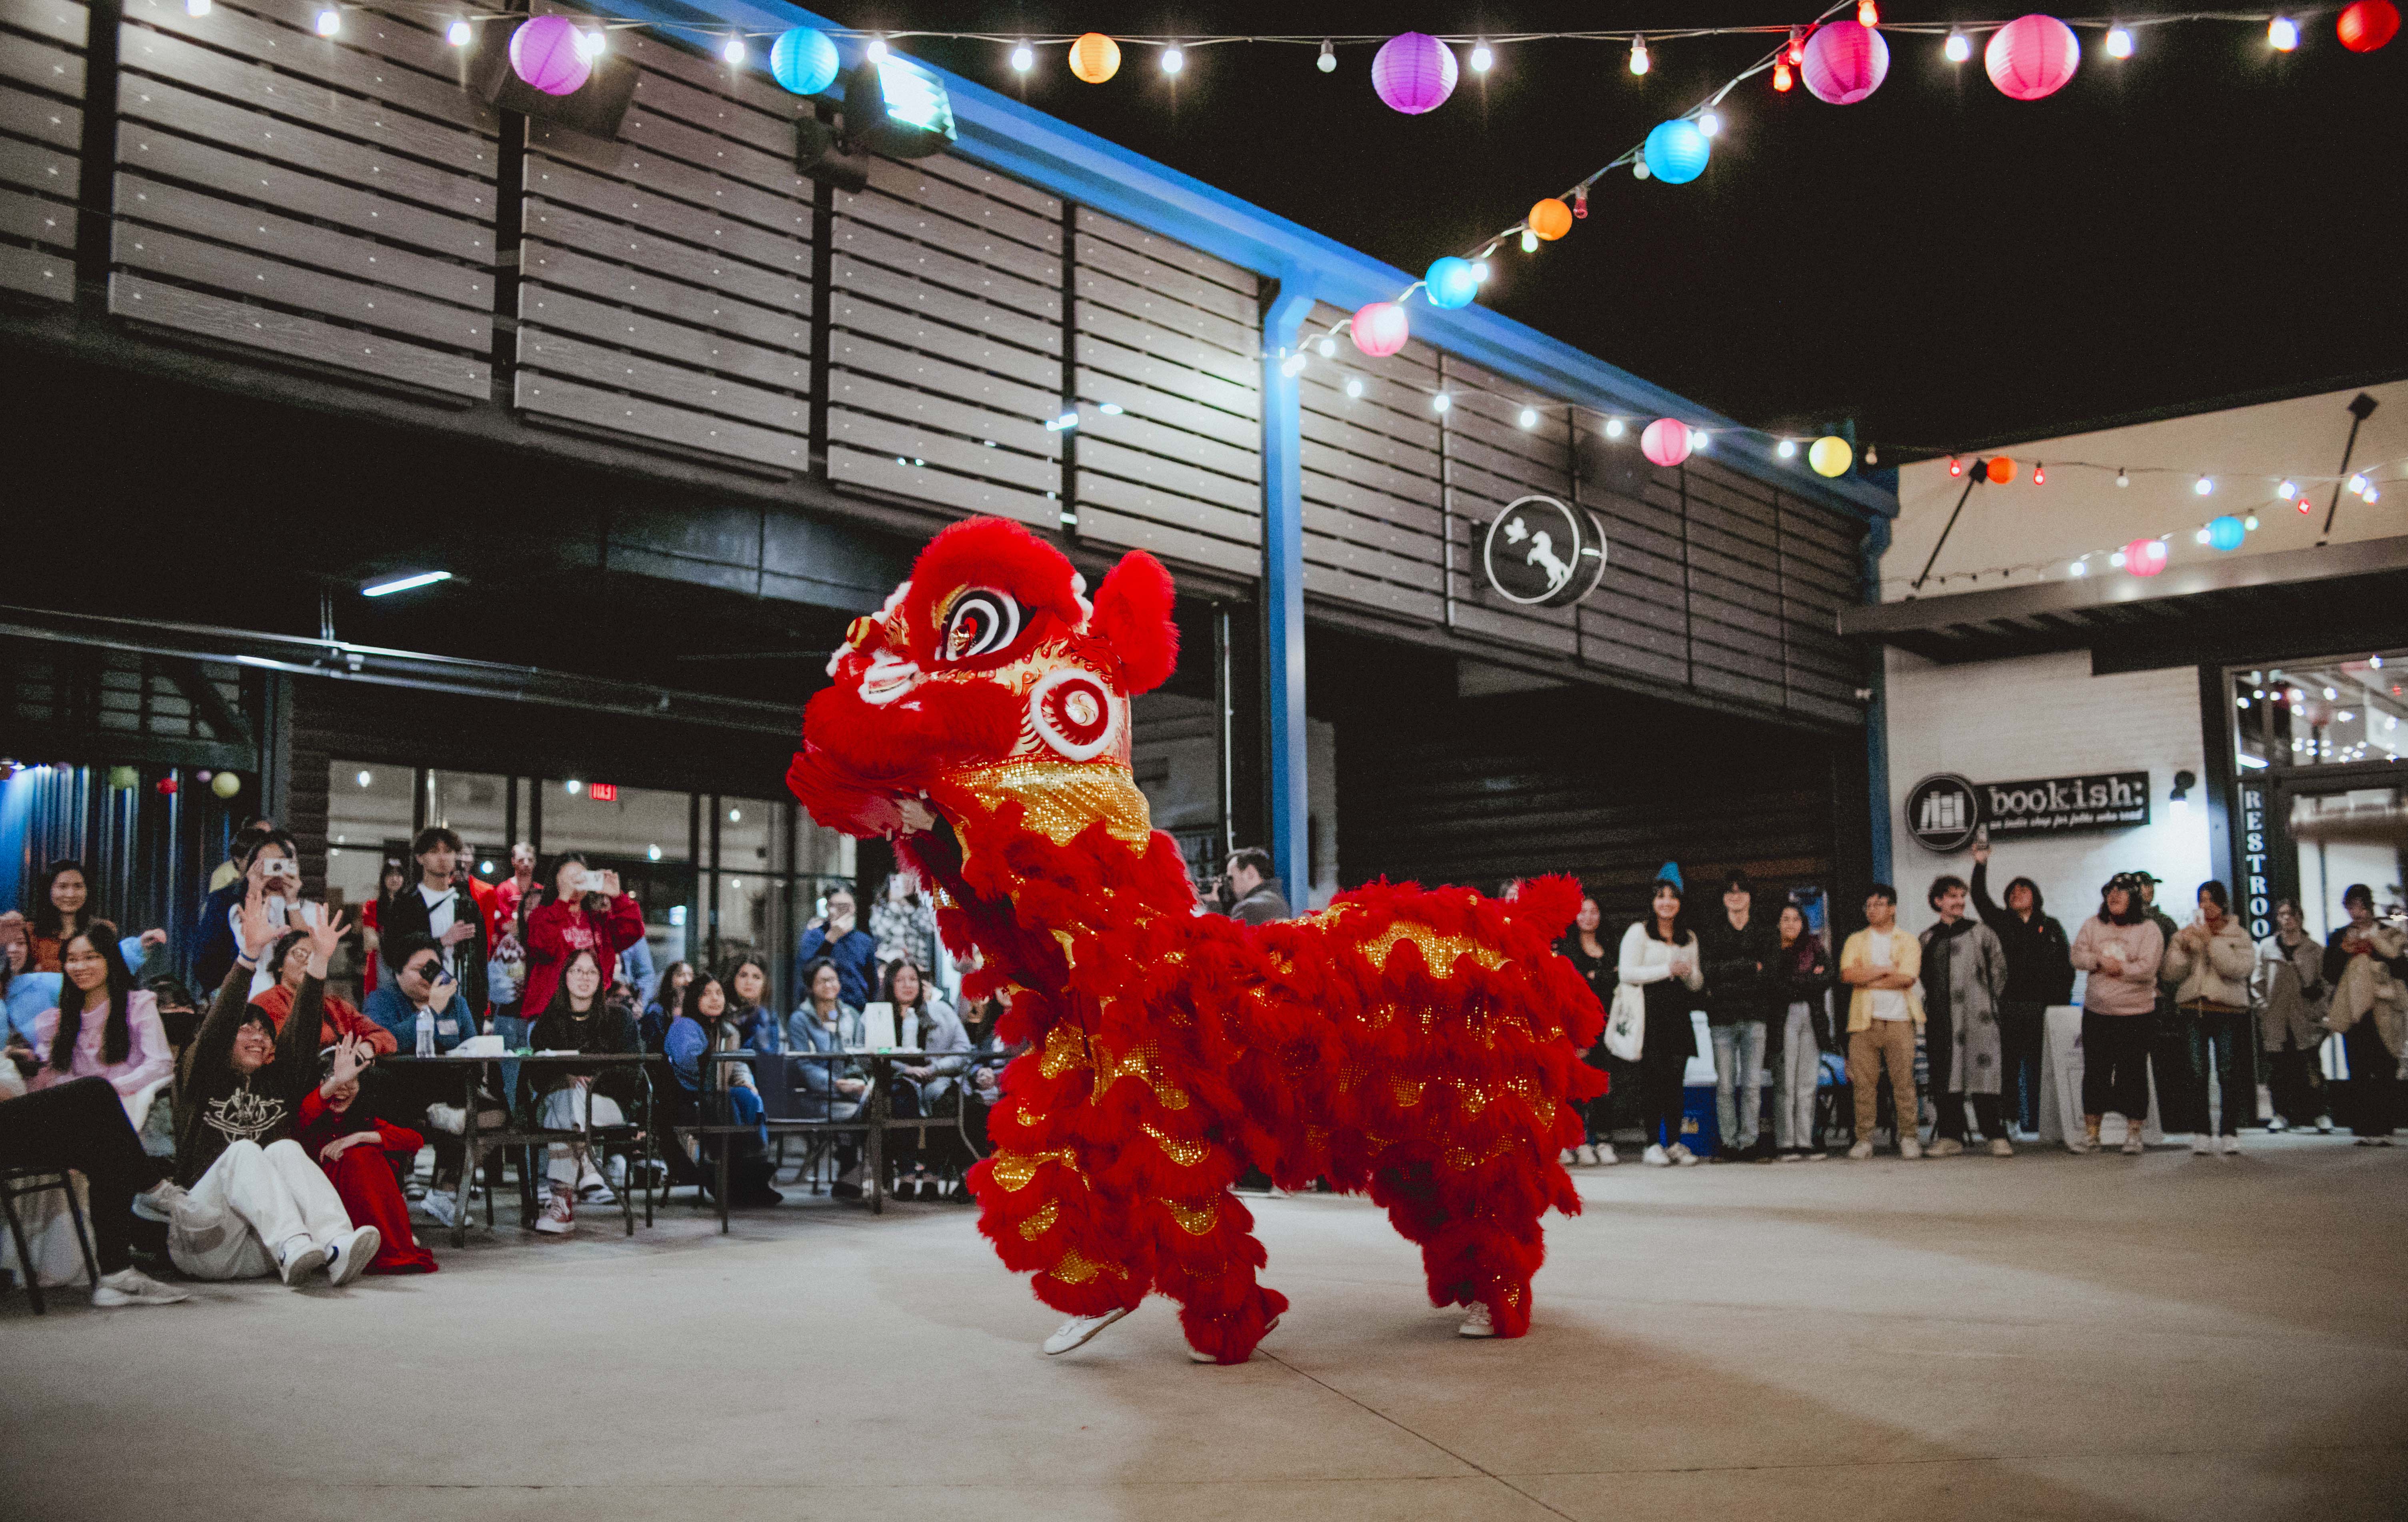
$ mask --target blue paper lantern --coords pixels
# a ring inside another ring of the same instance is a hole
[[[1473,265],[1461,258],[1447,256],[1434,261],[1427,268],[1425,277],[1426,295],[1433,306],[1449,309],[1459,308],[1469,305],[1475,299],[1480,282]]]
[[[1646,163],[1654,178],[1673,184],[1688,183],[1698,178],[1707,165],[1710,154],[1710,141],[1694,122],[1684,118],[1664,121],[1652,130],[1646,138],[1643,150]]]
[[[779,85],[798,95],[815,95],[830,87],[839,71],[840,61],[835,45],[824,34],[813,28],[798,26],[782,33],[772,45],[769,69]]]
[[[2212,548],[2219,551],[2230,551],[2241,547],[2245,540],[2246,528],[2239,517],[2229,515],[2214,518],[2207,526],[2208,542]]]

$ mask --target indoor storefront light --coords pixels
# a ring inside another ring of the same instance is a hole
[[[362,585],[360,591],[363,597],[377,598],[450,580],[453,576],[450,571],[438,570],[412,574],[388,579],[373,580]]]
[[[564,786],[566,791],[572,796],[579,794],[582,789],[582,784],[580,780],[571,778],[565,781]]]
[[[740,808],[730,808],[728,815],[729,822],[741,822],[742,815]]]

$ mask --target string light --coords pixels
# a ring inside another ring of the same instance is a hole
[[[2118,25],[2110,28],[2106,36],[2104,45],[2106,52],[2112,57],[2118,59],[2129,59],[2133,50],[2132,34],[2125,27]]]
[[[1860,0],[1856,9],[1857,24],[1870,29],[1880,25],[1880,14],[1876,0]]]
[[[1472,273],[1475,283],[1484,283],[1489,277],[1492,269],[1484,253],[1481,258],[1472,263]]]
[[[1315,64],[1318,71],[1326,74],[1334,72],[1337,66],[1337,62],[1332,42],[1325,38],[1321,43]]]
[[[1307,364],[1306,357],[1301,351],[1290,355],[1283,359],[1281,365],[1282,372],[1285,377],[1294,377],[1299,376]]]
[[[2078,577],[2086,576],[2087,572],[2086,561],[2077,560],[2071,563],[2068,575]]]
[[[2269,23],[2268,37],[2270,46],[2277,51],[2287,52],[2295,50],[2298,45],[2298,28],[2296,22],[2286,17],[2277,16]]]
[[[1772,87],[1776,92],[1788,92],[1793,87],[1793,78],[1791,65],[1785,59],[1775,64],[1771,76]]]
[[[1794,66],[1803,64],[1803,33],[1800,28],[1791,27],[1784,53],[1784,61]]]
[[[1175,76],[1183,69],[1183,51],[1175,42],[1162,52],[1160,62],[1161,70],[1166,74]]]
[[[1710,108],[1699,114],[1697,119],[1697,125],[1699,132],[1705,137],[1712,138],[1718,135],[1722,123],[1718,114]]]
[[[882,36],[873,36],[866,45],[864,51],[868,60],[874,63],[882,63],[886,60],[889,50],[885,38]]]
[[[1798,443],[1794,438],[1783,437],[1777,443],[1775,448],[1778,457],[1785,460],[1795,458],[1799,450]],[[1951,474],[1959,474],[1959,468],[1955,461],[1951,461]]]
[[[185,0],[185,6],[188,15],[196,18],[208,16],[211,7],[211,0]]]
[[[1517,417],[1517,423],[1524,431],[1536,428],[1540,420],[1540,415],[1536,408],[1525,405],[1520,411]]]
[[[2044,464],[2036,464],[2031,483],[2036,486],[2045,485],[2047,479]]]
[[[2194,493],[2201,497],[2211,494],[2214,489],[2212,478],[2202,474],[2198,478],[2193,487]]]
[[[1943,56],[1951,63],[1961,64],[1969,60],[1971,55],[1971,42],[1963,33],[1952,30],[1948,35],[1943,45]]]
[[[1526,254],[1537,253],[1540,246],[1540,241],[1535,232],[1526,228],[1520,234],[1520,249]]]
[[[327,7],[317,12],[314,24],[317,35],[325,37],[333,37],[340,31],[340,15],[335,8]]]
[[[1651,65],[1649,54],[1643,35],[1634,36],[1628,58],[1628,71],[1635,76],[1643,76],[1648,73]]]
[[[2305,515],[2312,512],[2312,505],[2309,498],[2303,495],[2298,498],[2296,505],[2297,509],[2300,514]]]
[[[1625,435],[1626,424],[1620,417],[1609,417],[1604,423],[1604,433],[1609,439],[1618,439]]]
[[[1493,53],[1488,44],[1484,40],[1478,40],[1471,50],[1469,61],[1471,71],[1476,74],[1485,74],[1493,65]]]
[[[1450,410],[1452,404],[1452,398],[1447,392],[1441,391],[1433,395],[1431,399],[1431,407],[1434,412],[1443,414]]]
[[[446,42],[455,48],[466,48],[472,42],[473,33],[471,26],[466,20],[454,20],[449,25],[446,32]],[[200,0],[200,4],[207,5],[209,0]]]
[[[1322,357],[1326,359],[1335,359],[1338,350],[1336,339],[1332,336],[1326,334],[1318,340],[1316,347]]]
[[[2247,516],[2244,519],[2244,529],[2251,532],[2257,531],[2260,525],[2259,519],[2254,513]]]
[[[2279,486],[2277,490],[2277,495],[2286,500],[2298,494],[2296,486],[2294,482],[2286,478]]]
[[[1584,220],[1588,216],[1588,187],[1584,184],[1575,189],[1572,205],[1573,215],[1575,219]]]
[[[588,31],[580,29],[576,35],[576,46],[580,55],[589,59],[597,58],[605,52],[607,46],[607,34],[599,29]]]
[[[1034,53],[1030,46],[1025,39],[1014,46],[1010,59],[1010,66],[1015,72],[1025,74],[1030,72],[1034,65]]]
[[[1364,383],[1359,377],[1349,376],[1344,384],[1344,392],[1349,399],[1359,399],[1364,393]]]
[[[2352,494],[2363,497],[2367,492],[2369,484],[2365,476],[2360,474],[2351,476],[2346,483],[2346,488]]]
[[[732,65],[741,65],[745,62],[747,55],[746,46],[741,37],[730,37],[721,51],[725,62]]]

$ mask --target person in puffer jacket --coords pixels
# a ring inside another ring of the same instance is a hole
[[[2197,917],[2175,933],[2166,949],[2161,978],[2174,987],[2174,1003],[2189,1048],[2188,1071],[2196,1076],[2190,1113],[2203,1121],[2207,1116],[2207,1060],[2212,1053],[2220,1088],[2220,1110],[2213,1137],[2203,1126],[2193,1135],[2193,1154],[2239,1153],[2238,1129],[2244,1116],[2255,1124],[2257,1098],[2253,1066],[2246,1055],[2251,1022],[2249,985],[2257,949],[2231,910],[2225,884],[2212,879],[2199,885]]]
[[[2163,958],[2163,935],[2147,916],[2135,880],[2121,873],[2104,886],[2099,915],[2081,921],[2071,954],[2072,965],[2089,974],[2085,983],[2082,1018],[2084,1136],[2068,1140],[2069,1151],[2096,1153],[2105,1112],[2122,1115],[2128,1125],[2122,1151],[2137,1156],[2144,1150],[2143,1130],[2148,1112],[2148,1017],[2157,1006],[2157,974]]]

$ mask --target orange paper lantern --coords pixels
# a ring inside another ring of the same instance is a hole
[[[1121,51],[1115,40],[1100,33],[1090,32],[1077,38],[1069,48],[1069,64],[1072,73],[1082,81],[1092,84],[1106,82],[1115,75],[1121,64]]]
[[[1570,207],[1560,198],[1548,198],[1536,202],[1527,215],[1527,226],[1540,238],[1551,241],[1558,239],[1570,231],[1574,220]]]
[[[2014,478],[2015,467],[2012,459],[2001,456],[1989,459],[1985,468],[1988,480],[1994,484],[2007,484]]]

